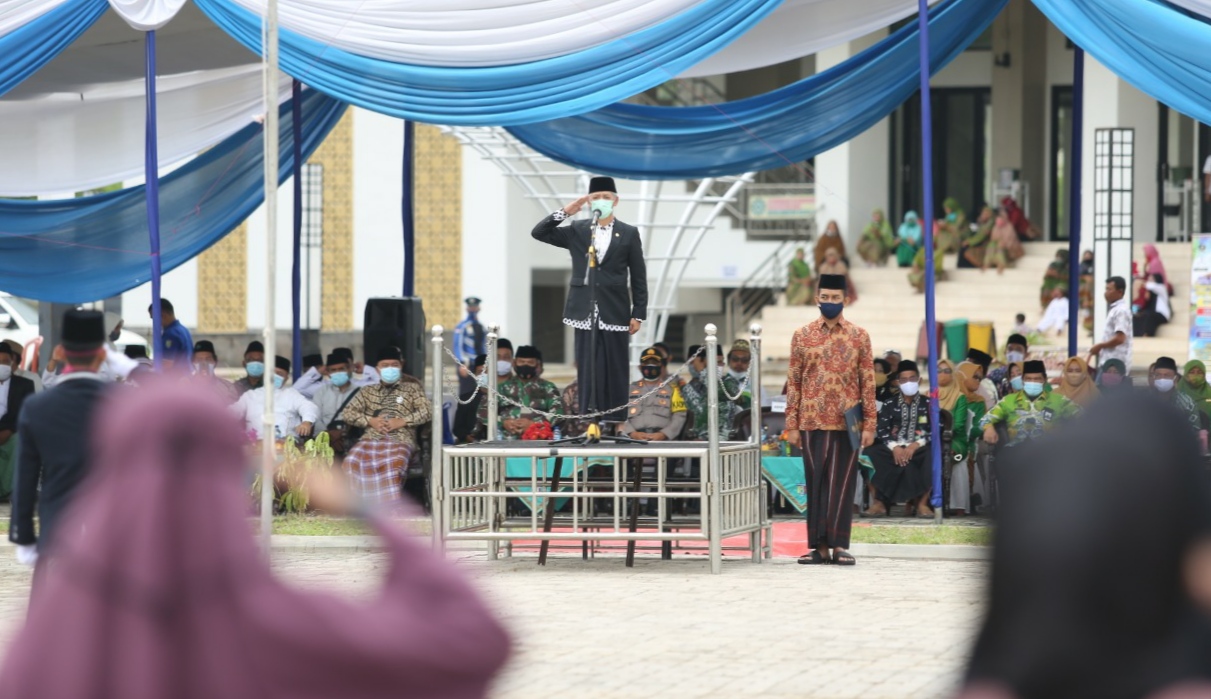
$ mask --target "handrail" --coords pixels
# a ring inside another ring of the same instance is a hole
[[[728,343],[734,339],[739,331],[758,315],[764,307],[773,303],[786,285],[786,264],[784,257],[788,247],[801,241],[784,240],[772,254],[759,264],[752,274],[727,296],[725,303],[725,330]]]

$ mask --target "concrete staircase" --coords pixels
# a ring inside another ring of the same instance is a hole
[[[1016,313],[1025,313],[1028,325],[1036,325],[1042,317],[1038,294],[1045,270],[1064,243],[1035,243],[1025,245],[1026,255],[1001,276],[993,270],[956,269],[956,255],[948,255],[945,260],[946,280],[937,284],[937,319],[941,321],[963,318],[973,321],[993,321],[1000,348],[1012,330]],[[893,347],[909,358],[915,353],[924,316],[924,296],[915,292],[907,280],[907,271],[894,266],[872,269],[863,267],[860,262],[850,271],[860,300],[846,310],[846,317],[869,331],[876,356]],[[1183,363],[1188,352],[1191,246],[1185,242],[1158,245],[1174,288],[1172,322],[1162,327],[1158,337],[1134,339],[1134,365],[1143,370],[1159,356],[1168,355]],[[765,370],[768,377],[784,369],[791,338],[796,329],[819,316],[814,306],[788,307],[781,296],[776,305],[766,307],[757,321],[764,327],[764,349],[769,362]],[[1057,350],[1066,346],[1066,335],[1048,343]],[[1083,350],[1094,343],[1091,337],[1083,336],[1080,345]],[[1142,246],[1137,246],[1134,258],[1143,262]],[[1102,293],[1103,283],[1096,284],[1096,293]]]

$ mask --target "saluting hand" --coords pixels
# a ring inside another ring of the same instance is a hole
[[[589,198],[587,195],[574,201],[563,208],[564,213],[570,216],[574,215],[579,212],[584,205],[588,202]]]

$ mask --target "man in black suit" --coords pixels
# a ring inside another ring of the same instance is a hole
[[[89,470],[94,455],[89,438],[93,417],[106,386],[97,374],[105,359],[105,331],[103,314],[97,311],[71,310],[64,315],[62,348],[67,367],[54,387],[26,400],[16,423],[19,443],[8,539],[18,545],[18,560],[27,564],[39,561],[34,578],[40,578],[46,566],[48,552],[53,553],[52,539],[65,507],[74,495],[77,487]],[[39,531],[35,533],[34,523],[35,501],[40,522]]]
[[[32,380],[15,374],[13,368],[13,349],[7,343],[0,343],[0,500],[9,498],[12,492],[14,468],[14,457],[18,441],[15,436],[18,418],[26,398],[34,394],[36,387]]]
[[[587,412],[592,407],[599,410],[624,405],[628,399],[629,374],[628,337],[638,331],[647,314],[647,276],[640,235],[637,228],[615,219],[614,209],[619,200],[614,180],[608,177],[593,177],[590,183],[589,193],[542,220],[532,231],[532,238],[570,251],[572,265],[572,275],[564,313],[564,323],[576,329],[575,352],[580,390],[580,411]],[[587,273],[590,247],[594,249],[597,261],[595,307]],[[566,226],[560,224],[581,210],[587,203],[598,220],[595,228],[590,220],[577,220]],[[592,322],[599,324],[594,362],[589,361]],[[621,412],[606,418],[617,421],[624,419]]]

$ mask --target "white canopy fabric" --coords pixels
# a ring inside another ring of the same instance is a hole
[[[142,79],[96,87],[81,94],[55,95],[34,100],[0,101],[0,147],[6,167],[0,170],[0,196],[22,196],[96,188],[143,176],[145,95]],[[251,65],[158,78],[158,147],[162,168],[191,157],[240,130],[264,113],[261,65]],[[280,100],[284,102],[290,98],[290,78],[282,76]]]
[[[0,37],[34,20],[62,4],[67,0],[0,0]]]
[[[678,77],[687,78],[732,73],[768,66],[811,55],[890,26],[896,22],[917,14],[918,0],[784,0],[783,4],[755,27],[725,48],[684,72]],[[1185,0],[1191,2],[1202,2],[1211,4],[1211,0]],[[930,0],[931,6],[942,0]]]
[[[1211,19],[1211,0],[1169,0],[1170,3],[1181,7],[1195,14],[1205,18]]]
[[[140,31],[147,31],[156,30],[166,25],[180,10],[187,0],[108,0],[111,7],[133,28]]]
[[[452,67],[472,67],[526,63],[566,55],[627,36],[664,22],[698,4],[698,0],[531,0],[522,3],[515,0],[397,0],[282,0],[279,4],[280,26],[320,42],[357,54],[399,63]],[[237,4],[264,17],[266,0],[233,0]]]

